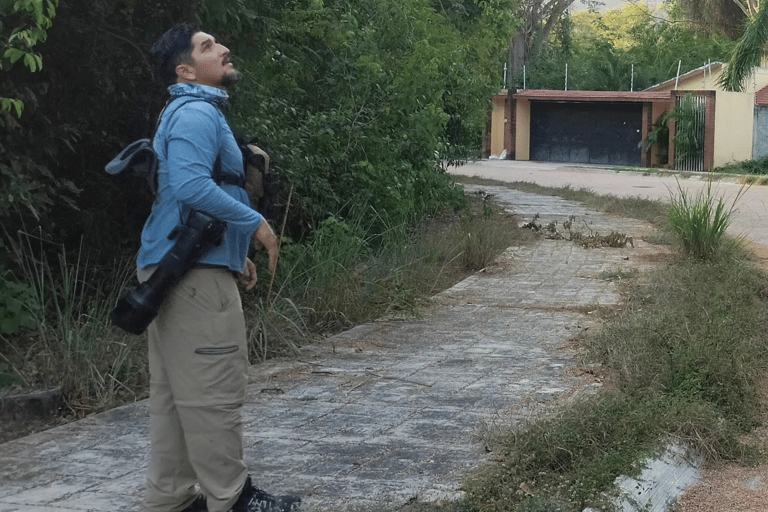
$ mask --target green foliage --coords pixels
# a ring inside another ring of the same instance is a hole
[[[358,225],[351,225],[334,217],[330,217],[321,223],[320,228],[313,232],[306,245],[310,248],[307,254],[312,268],[317,269],[314,273],[314,279],[324,283],[331,282],[355,267],[369,255],[370,251],[369,243],[364,239],[365,231]]]
[[[729,244],[724,243],[726,239],[726,233],[736,208],[736,204],[747,189],[742,187],[728,208],[722,197],[715,197],[712,188],[712,182],[710,178],[705,189],[694,195],[683,189],[679,182],[677,194],[671,197],[670,206],[668,210],[668,219],[673,232],[678,236],[686,253],[694,258],[702,260],[712,259],[729,252],[739,240],[731,240]]]
[[[593,348],[603,361],[620,371],[623,386],[635,396],[642,394],[672,396],[678,401],[709,406],[720,417],[741,429],[751,428],[758,419],[757,385],[766,364],[764,347],[767,341],[763,324],[766,305],[762,292],[764,276],[741,258],[706,262],[690,259],[659,272],[648,284],[635,286],[631,295],[632,314],[597,337]],[[735,456],[722,452],[721,456]]]
[[[692,95],[688,94],[680,99],[674,109],[661,115],[654,123],[653,128],[648,134],[638,145],[643,151],[648,151],[655,145],[661,157],[661,163],[666,163],[670,141],[669,134],[669,124],[671,120],[675,123],[675,132],[674,143],[676,164],[679,168],[681,163],[689,159],[699,158],[703,155],[704,143],[703,137],[704,131],[704,117],[703,106],[695,101]]]
[[[703,105],[696,102],[690,93],[685,96],[680,98],[674,110],[667,115],[667,120],[674,120],[675,124],[675,133],[674,142],[676,163],[692,158],[700,157],[703,153],[704,143],[703,137],[704,131],[703,126],[704,120]]]
[[[58,0],[5,0],[0,3],[0,51],[2,55],[0,59],[0,70],[13,65],[19,61],[33,73],[42,69],[43,60],[41,56],[33,52],[32,48],[47,38],[47,30],[51,28],[58,4]],[[2,97],[0,102],[1,110],[8,112],[13,109],[18,117],[22,116],[24,102],[17,98],[8,98]]]
[[[70,181],[54,179],[47,165],[43,163],[44,159],[31,157],[26,152],[33,143],[35,151],[40,151],[40,145],[35,145],[34,136],[24,132],[26,126],[20,121],[26,109],[26,118],[34,117],[41,89],[19,86],[30,73],[37,73],[42,69],[43,57],[32,49],[46,40],[58,5],[58,0],[30,0],[14,1],[0,1],[0,68],[5,72],[0,79],[0,87],[7,96],[0,97],[0,186],[4,192],[0,196],[0,218],[8,216],[10,212],[20,206],[25,207],[28,213],[39,219],[40,210],[50,206],[56,190],[61,194],[62,202],[66,202],[74,188]],[[66,143],[69,138],[62,129],[56,130]],[[20,61],[24,66],[13,66]]]
[[[761,66],[765,50],[765,45],[768,40],[768,6],[758,3],[758,11],[749,16],[744,26],[743,34],[729,55],[728,64],[719,80],[720,85],[727,91],[742,91],[747,80],[751,75],[755,67]]]
[[[33,328],[37,326],[32,309],[34,305],[34,289],[30,284],[18,281],[11,275],[9,270],[0,268],[0,310],[2,314],[0,318],[0,334],[7,335],[14,334],[25,328]]]
[[[681,73],[700,67],[706,63],[725,60],[736,43],[721,35],[700,33],[678,19],[655,15],[646,7],[628,3],[624,8],[601,13],[593,12],[581,12],[562,19],[560,31],[554,31],[547,48],[527,67],[526,88],[563,89],[565,80],[565,64],[568,63],[568,90],[598,90],[639,91],[674,77],[680,64]],[[522,87],[522,76],[517,86]]]
[[[358,205],[371,205],[367,213],[371,230],[383,229],[376,212],[385,212],[396,224],[451,203],[462,203],[461,194],[441,167],[442,159],[458,160],[478,150],[492,87],[489,62],[502,52],[504,40],[490,37],[484,12],[498,9],[498,2],[483,2],[470,8],[438,12],[425,0],[402,2],[293,2],[284,8],[268,3],[258,10],[254,25],[242,28],[250,37],[238,37],[232,48],[247,76],[235,95],[232,113],[242,131],[255,135],[276,157],[294,188],[289,223],[290,234],[299,239],[318,227],[331,212],[344,220]],[[239,11],[231,3],[230,16]]]
[[[652,128],[648,135],[638,143],[638,147],[645,153],[655,147],[659,157],[659,164],[666,164],[668,161],[668,153],[670,141],[669,134],[669,124],[670,114],[666,112],[659,116],[653,124]]]
[[[124,258],[123,264],[105,270],[89,264],[81,250],[76,260],[70,261],[65,250],[59,246],[58,262],[52,264],[43,248],[46,244],[38,238],[28,234],[20,234],[18,240],[11,241],[11,249],[19,266],[20,282],[24,283],[23,310],[31,320],[28,332],[23,336],[10,336],[4,342],[17,356],[16,372],[29,388],[60,386],[68,403],[95,409],[106,407],[128,397],[135,398],[145,382],[143,372],[145,355],[136,350],[141,340],[135,337],[130,338],[110,325],[108,314],[125,288],[135,264],[131,258]],[[100,273],[110,274],[111,279],[107,282]]]
[[[202,25],[229,46],[246,78],[234,90],[228,116],[240,133],[260,140],[285,179],[282,201],[294,187],[285,233],[302,241],[331,214],[345,220],[355,208],[370,206],[368,228],[385,229],[375,223],[380,211],[401,222],[448,205],[461,205],[462,196],[442,166],[479,154],[491,94],[497,90],[508,35],[513,24],[509,0],[489,0],[431,4],[426,0],[387,2],[337,0],[322,2],[305,0],[252,2],[225,0],[218,2],[73,0],[59,4],[54,24],[47,29],[47,39],[34,47],[46,65],[35,73],[18,64],[0,77],[0,90],[9,91],[0,116],[0,221],[6,226],[20,219],[45,225],[54,240],[74,247],[84,235],[87,247],[98,247],[105,259],[135,250],[139,231],[150,210],[151,198],[135,184],[105,176],[102,168],[127,142],[151,134],[155,116],[163,104],[162,89],[152,82],[147,51],[158,35],[173,22],[196,17],[188,8],[197,4]],[[52,0],[32,0],[44,6]],[[13,25],[4,17],[3,29]]]
[[[476,271],[484,268],[491,263],[504,250],[509,246],[509,238],[505,236],[500,236],[497,220],[493,216],[504,214],[495,212],[489,203],[490,198],[486,196],[478,212],[468,212],[462,217],[459,228],[450,243],[461,251],[459,260],[464,268],[472,271]]]
[[[331,332],[387,315],[414,315],[426,297],[454,282],[456,274],[464,275],[484,267],[510,245],[525,242],[528,232],[518,228],[514,219],[484,202],[457,213],[449,211],[424,219],[418,223],[397,224],[382,213],[376,223],[388,228],[373,236],[362,221],[366,218],[361,212],[355,220],[344,221],[330,216],[314,234],[302,243],[291,242],[283,244],[275,284],[275,300],[282,319],[278,320],[296,335],[300,332]],[[303,314],[304,320],[297,320]]]
[[[713,173],[738,174],[763,175],[768,174],[768,156],[764,157],[761,157],[755,160],[748,160],[730,163],[713,169]]]

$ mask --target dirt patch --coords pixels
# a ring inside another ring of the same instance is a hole
[[[685,492],[674,509],[677,512],[753,512],[765,509],[768,502],[768,467],[763,465],[753,468],[748,468],[729,464],[708,467],[704,470],[701,483]]]

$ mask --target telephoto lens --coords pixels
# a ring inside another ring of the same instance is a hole
[[[226,223],[196,210],[192,210],[185,224],[177,228],[169,235],[169,239],[176,239],[175,244],[163,258],[152,275],[118,302],[111,315],[112,322],[117,326],[132,334],[141,335],[156,316],[163,302],[172,289],[194,265],[210,248],[219,243],[226,228]]]

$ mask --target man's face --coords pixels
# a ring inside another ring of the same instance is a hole
[[[177,73],[181,80],[225,89],[237,82],[240,78],[240,74],[230,60],[230,52],[226,47],[216,42],[212,36],[204,32],[196,32],[192,38],[192,64],[181,64],[177,69]]]

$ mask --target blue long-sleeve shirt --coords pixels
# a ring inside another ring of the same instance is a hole
[[[174,84],[168,89],[173,99],[163,113],[153,144],[159,160],[156,199],[142,233],[142,242],[138,257],[138,267],[145,268],[159,263],[175,242],[168,239],[169,233],[185,219],[189,209],[200,210],[228,224],[220,245],[214,247],[200,259],[199,263],[225,266],[236,272],[243,272],[251,238],[264,218],[252,208],[244,188],[228,184],[217,185],[212,178],[213,168],[218,155],[221,159],[221,168],[224,173],[244,175],[242,155],[233,134],[217,104],[227,100],[227,94],[220,89],[196,84]],[[203,99],[206,101],[189,101],[194,99]]]

